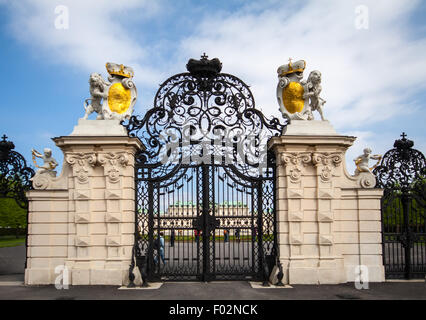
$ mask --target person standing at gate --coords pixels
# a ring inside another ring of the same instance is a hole
[[[195,240],[198,245],[199,241],[200,231],[196,229],[194,230]]]
[[[157,250],[161,260],[165,265],[164,249],[165,247],[164,235],[161,231],[160,233],[160,236],[154,240],[154,250]],[[158,263],[158,259],[157,255],[154,255],[154,263],[156,264]]]
[[[229,234],[228,230],[224,229],[224,240],[225,244],[227,242],[229,242]]]
[[[171,230],[170,241],[170,247],[174,247],[175,237],[175,233],[174,229]]]
[[[159,243],[159,249],[160,257],[164,265],[166,263],[165,260],[164,253],[165,247],[165,243],[164,236],[163,232],[160,232]]]
[[[238,227],[235,231],[235,237],[237,240],[237,242],[240,242],[240,231]]]

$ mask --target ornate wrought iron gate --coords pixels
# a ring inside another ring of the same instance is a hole
[[[425,209],[426,187],[426,163],[424,155],[419,151],[412,148],[414,144],[411,140],[406,139],[404,132],[401,139],[395,141],[394,148],[390,150],[384,155],[381,165],[373,171],[377,177],[377,187],[385,189],[381,207],[382,217],[383,261],[385,268],[385,274],[387,278],[424,278],[426,274],[426,230]]]
[[[15,147],[13,142],[5,140],[8,138],[4,134],[0,143],[0,198],[6,198],[13,199],[19,207],[25,210],[27,215],[26,221],[28,222],[28,201],[26,197],[26,191],[32,188],[32,185],[30,180],[35,174],[33,169],[27,166],[25,158],[19,153],[13,150]],[[28,232],[25,233],[28,237]]]
[[[208,281],[218,279],[264,279],[268,266],[274,264],[278,256],[275,226],[275,174],[274,155],[267,153],[267,141],[273,135],[281,134],[286,126],[274,118],[268,121],[257,108],[250,90],[244,82],[232,75],[220,73],[222,65],[218,59],[209,60],[205,54],[201,60],[190,59],[187,65],[188,72],[172,76],[161,85],[154,99],[154,107],[148,111],[143,119],[133,116],[126,126],[130,136],[138,136],[147,147],[135,157],[136,216],[134,256],[139,268],[146,279]],[[133,277],[134,262],[130,269],[130,281]]]

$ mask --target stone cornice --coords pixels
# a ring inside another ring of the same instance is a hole
[[[269,140],[268,145],[268,149],[273,149],[277,150],[278,148],[283,151],[292,152],[288,148],[298,145],[303,146],[310,145],[318,147],[319,146],[337,146],[342,147],[345,149],[349,148],[353,144],[357,137],[349,136],[326,136],[304,135],[299,135],[295,136],[287,135],[277,137],[273,137]]]
[[[67,149],[71,147],[75,147],[84,148],[85,146],[90,147],[96,146],[105,147],[109,146],[113,147],[118,146],[127,146],[135,148],[137,150],[145,150],[145,147],[139,138],[124,136],[101,136],[97,137],[93,136],[63,136],[59,137],[51,138],[59,148],[63,149]]]

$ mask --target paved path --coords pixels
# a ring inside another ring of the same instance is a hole
[[[11,247],[0,248],[0,275],[17,274],[23,274],[25,266],[25,246],[23,243],[22,245]]]
[[[369,290],[357,290],[353,283],[334,285],[295,285],[291,288],[279,289],[253,289],[249,282],[243,281],[213,282],[209,283],[193,282],[166,282],[159,289],[153,290],[119,290],[117,286],[70,286],[68,290],[57,290],[53,285],[47,286],[23,286],[24,276],[25,246],[18,247],[0,248],[0,300],[10,299],[15,300],[41,299],[46,300],[81,300],[94,299],[105,300],[109,299],[126,300],[264,300],[356,300],[387,299],[419,299],[426,300],[426,282],[399,282],[371,283]]]
[[[194,282],[164,283],[159,289],[151,290],[134,289],[130,290],[121,290],[116,286],[70,286],[68,290],[57,290],[53,285],[47,286],[23,286],[23,275],[12,276],[0,276],[0,300],[10,299],[15,300],[29,300],[33,299],[50,300],[108,300],[112,299],[117,300],[374,300],[400,300],[417,299],[426,300],[426,282],[399,282],[371,283],[369,289],[357,290],[353,283],[334,285],[294,285],[290,288],[279,289],[275,288],[265,289],[254,289],[248,282],[242,281],[216,282],[206,283]]]

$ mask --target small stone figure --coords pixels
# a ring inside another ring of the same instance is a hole
[[[354,160],[356,166],[355,175],[357,175],[361,172],[371,172],[379,163],[382,158],[382,156],[377,154],[378,155],[371,155],[372,150],[370,148],[366,148],[362,151],[365,152]],[[376,164],[373,167],[369,168],[369,159],[378,160]]]
[[[32,148],[33,161],[35,165],[35,166],[40,169],[36,172],[36,175],[46,174],[46,173],[53,177],[56,177],[56,171],[54,171],[58,164],[56,160],[52,157],[52,152],[50,148],[45,148],[44,151],[44,155],[33,149]],[[42,166],[38,166],[36,162],[36,157],[43,159],[44,162]]]
[[[104,119],[102,109],[102,99],[106,99],[108,95],[107,89],[110,84],[105,81],[99,73],[92,73],[89,78],[90,90],[91,98],[85,100],[85,114],[83,119],[87,119],[91,113],[96,112],[97,114],[97,120]]]
[[[309,108],[305,108],[308,115],[307,120],[313,120],[314,118],[312,112],[314,111],[318,111],[321,117],[321,121],[325,121],[322,110],[322,106],[327,102],[319,96],[322,90],[321,83],[321,75],[320,71],[315,70],[309,74],[305,88],[308,90],[303,96],[304,99],[309,98]]]

